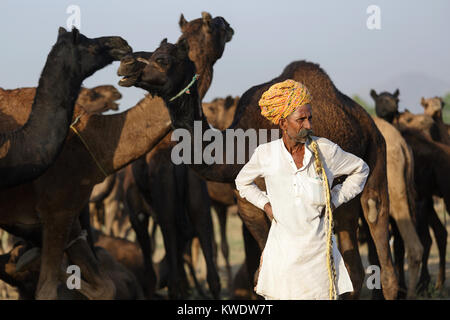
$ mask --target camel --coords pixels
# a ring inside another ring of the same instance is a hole
[[[447,236],[447,232],[438,217],[433,206],[433,195],[443,197],[446,207],[450,209],[450,191],[448,187],[450,155],[450,147],[440,141],[435,141],[433,135],[436,130],[436,122],[427,114],[415,115],[407,110],[401,113],[398,110],[398,96],[399,92],[398,88],[395,95],[385,92],[378,94],[372,89],[371,93],[379,110],[390,110],[384,113],[392,123],[400,132],[413,151],[415,167],[414,172],[418,203],[417,210],[417,230],[424,249],[422,260],[422,268],[418,286],[419,293],[423,291],[429,286],[430,278],[427,266],[431,242],[428,226],[433,229],[438,247],[439,253],[439,272],[435,287],[441,289],[445,280],[445,260]],[[385,108],[385,104],[389,104],[389,108]]]
[[[126,199],[130,199],[129,204],[130,220],[143,250],[144,255],[149,256],[150,250],[148,231],[148,217],[142,216],[141,221],[135,216],[141,209],[139,195],[131,194],[135,190],[139,191],[153,210],[162,232],[170,270],[169,289],[169,295],[172,299],[186,294],[184,289],[176,288],[176,285],[186,284],[183,263],[183,255],[189,236],[185,240],[177,239],[186,228],[174,222],[189,219],[194,223],[195,234],[199,236],[207,265],[207,278],[211,293],[215,298],[219,298],[220,286],[220,280],[213,259],[213,249],[211,243],[213,234],[208,195],[206,189],[205,182],[195,175],[184,165],[175,166],[170,159],[170,154],[174,143],[170,141],[171,133],[143,159],[133,162],[132,169],[135,181],[128,188]],[[203,12],[201,18],[187,22],[182,14],[179,23],[182,33],[178,41],[187,41],[190,45],[189,56],[195,63],[200,76],[199,81],[201,96],[205,95],[212,81],[214,63],[222,56],[226,43],[230,41],[234,32],[227,22],[221,17],[212,18],[209,13]],[[149,103],[154,103],[154,99],[147,97],[143,99]],[[184,198],[185,203],[173,200]],[[185,217],[185,207],[189,217]],[[195,189],[198,193],[190,194]]]
[[[267,83],[251,88],[240,99],[232,126],[233,129],[242,128],[270,129],[276,128],[260,115],[257,102],[262,92],[275,82],[290,78],[303,82],[310,90],[314,98],[312,105],[315,131],[317,135],[330,138],[345,150],[363,158],[371,168],[371,172],[361,196],[337,209],[336,215],[336,230],[339,235],[339,245],[352,279],[355,290],[351,297],[358,297],[364,276],[356,238],[360,205],[362,205],[364,216],[369,222],[370,230],[375,242],[381,266],[381,278],[384,296],[388,299],[393,299],[397,296],[398,282],[388,244],[388,229],[389,203],[387,187],[385,144],[383,137],[368,114],[359,105],[336,89],[324,71],[317,65],[303,61],[299,61],[290,64],[280,76]],[[164,99],[174,127],[186,129],[189,134],[194,134],[194,120],[201,121],[201,134],[210,127],[201,111],[199,95],[194,81],[189,94],[179,94],[192,80],[196,71],[195,66],[188,58],[188,44],[184,41],[180,41],[175,45],[163,42],[153,54],[135,61],[136,67],[129,73],[119,67],[119,73],[126,84],[141,88]],[[269,228],[269,222],[264,213],[238,197],[239,214],[256,241],[260,251],[263,249]],[[208,180],[232,183],[243,164],[236,163],[238,153],[234,152],[234,164],[227,164],[225,160],[227,153],[222,152],[221,163],[206,164],[189,164],[200,176]],[[223,132],[218,131],[224,145],[236,146]],[[251,258],[253,273],[259,262],[258,253]],[[203,152],[209,143],[191,141],[191,145],[199,144]],[[245,157],[247,161],[250,153],[247,147]],[[126,64],[129,66],[134,64],[127,59]],[[235,135],[229,138],[235,140]]]
[[[225,261],[228,280],[228,289],[230,293],[232,289],[232,279],[231,266],[229,260],[229,248],[226,231],[227,213],[228,207],[236,204],[233,188],[231,184],[207,181],[208,194],[211,200],[211,205],[216,213],[218,219],[220,230],[220,239],[221,251]],[[239,101],[239,97],[228,96],[225,98],[216,98],[210,102],[206,102],[202,103],[202,109],[210,125],[219,130],[224,130],[230,126],[233,120],[236,108]],[[198,242],[193,242],[192,247],[192,260],[195,268],[196,263],[198,260]]]
[[[80,266],[86,282],[80,291],[89,298],[110,298],[114,293],[113,283],[97,267],[95,259],[86,242],[77,240],[80,233],[80,226],[76,218],[87,203],[93,186],[105,178],[105,173],[112,173],[120,169],[148,152],[167,134],[170,127],[170,120],[167,110],[163,105],[158,111],[158,105],[149,105],[139,104],[126,112],[112,115],[87,115],[81,110],[75,110],[74,116],[77,120],[73,126],[79,134],[69,134],[59,157],[44,175],[30,183],[6,190],[0,194],[1,209],[0,224],[3,229],[32,241],[37,245],[42,244],[42,259],[39,284],[36,293],[36,298],[57,298],[56,289],[58,282],[58,274],[54,267],[61,265],[62,255],[67,244],[72,244],[65,250],[71,260]],[[155,274],[147,274],[151,278],[155,278]]]
[[[442,111],[444,106],[444,102],[441,97],[436,97],[425,99],[423,96],[421,99],[421,105],[424,109],[424,114],[428,115],[428,116],[432,117],[436,125],[436,128],[432,134],[435,141],[440,141],[450,146],[450,125],[444,123],[442,115]]]
[[[115,101],[120,100],[122,96],[118,90],[114,86],[110,85],[102,85],[89,89],[82,89],[78,98],[77,102],[87,113],[92,114],[101,114],[110,110],[117,111],[119,108],[119,104]]]
[[[415,290],[418,278],[423,251],[423,247],[416,232],[414,220],[415,214],[415,202],[416,192],[414,186],[414,163],[412,151],[397,129],[386,121],[377,117],[373,117],[375,123],[384,137],[386,142],[387,173],[390,203],[390,216],[393,218],[405,245],[408,258],[409,272],[409,278],[407,296],[408,300],[415,298]],[[395,260],[397,271],[399,275],[400,285],[402,289],[406,287],[403,266],[403,258],[396,255]]]
[[[91,75],[97,70],[120,58],[129,51],[129,47],[120,37],[108,37],[96,39],[95,41],[85,38],[75,27],[72,32],[67,32],[64,28],[60,28],[57,41],[47,57],[47,61],[41,74],[31,112],[25,125],[14,130],[7,130],[2,123],[0,137],[0,188],[10,187],[32,180],[44,173],[55,160],[61,150],[62,145],[67,135],[73,112],[74,104],[79,92],[82,81]],[[84,59],[89,48],[93,51],[101,47],[105,49],[95,54],[91,54],[92,61]],[[67,78],[73,80],[68,83]],[[1,111],[8,114],[8,110]],[[20,94],[17,98],[21,98]]]
[[[24,270],[19,267],[21,259],[29,246],[28,244],[23,242],[16,243],[12,250],[6,254],[0,255],[0,279],[12,286],[17,288],[19,292],[19,300],[33,300],[39,276],[39,260],[35,261]],[[113,280],[116,290],[113,299],[118,300],[143,300],[142,288],[134,274],[124,266],[104,248],[100,246],[95,246],[95,252],[100,266],[109,276]],[[58,293],[58,299],[67,300],[87,299],[75,290],[71,290],[61,287]],[[64,269],[61,272],[61,278],[65,279],[67,276]],[[67,266],[68,262],[64,260],[64,265]]]
[[[10,131],[18,127],[22,127],[27,121],[31,112],[36,93],[36,88],[32,87],[24,87],[15,89],[7,90],[0,88],[0,115],[2,122],[1,132]],[[120,92],[113,85],[103,85],[92,88],[81,88],[77,99],[75,103],[75,108],[81,109],[90,114],[99,114],[111,110],[118,110],[118,105],[115,101],[121,98]],[[16,109],[24,109],[22,113],[18,114]]]

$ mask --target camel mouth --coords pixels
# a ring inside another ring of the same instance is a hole
[[[138,80],[139,76],[137,75],[131,75],[129,76],[124,76],[119,80],[118,85],[122,86],[123,87],[130,87],[134,85]]]
[[[117,61],[119,61],[131,53],[132,53],[132,48],[129,46],[125,47],[127,48],[113,49],[109,51],[111,52],[109,52],[111,56],[112,57]]]

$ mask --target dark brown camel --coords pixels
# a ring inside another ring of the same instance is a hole
[[[236,204],[236,200],[235,198],[232,184],[228,184],[210,181],[207,181],[208,194],[211,200],[211,205],[216,213],[218,219],[220,231],[220,243],[221,251],[225,261],[228,279],[228,289],[230,293],[232,289],[232,279],[231,266],[229,260],[229,248],[226,231],[227,217],[227,211],[229,207]],[[224,130],[230,126],[233,120],[236,108],[239,101],[239,97],[234,97],[228,96],[225,98],[217,98],[208,103],[203,102],[202,107],[203,111],[209,123],[215,128],[220,130]],[[192,259],[195,263],[197,260],[196,250],[192,249],[193,254]]]
[[[6,254],[0,255],[0,279],[12,286],[17,288],[19,292],[19,300],[33,300],[39,276],[39,259],[27,266],[25,270],[17,270],[21,258],[30,246],[22,242],[15,244],[12,250]],[[114,299],[117,300],[143,300],[143,295],[141,286],[134,274],[121,263],[107,250],[100,246],[96,246],[95,251],[100,267],[107,273],[114,283],[116,289]],[[58,291],[58,299],[70,300],[87,299],[81,295],[75,290],[70,290],[62,286]],[[61,270],[61,278],[64,280],[67,276],[64,269]],[[64,262],[66,267],[68,262]]]
[[[380,111],[384,110],[384,114],[400,132],[412,149],[414,157],[415,167],[414,171],[417,194],[417,223],[418,233],[424,248],[421,273],[418,285],[419,292],[425,290],[430,282],[430,278],[427,266],[431,242],[428,226],[432,227],[439,250],[439,274],[436,283],[436,288],[442,288],[445,278],[445,260],[447,236],[447,232],[438,217],[433,205],[433,195],[443,197],[447,208],[450,208],[450,190],[447,185],[450,173],[450,147],[439,141],[435,141],[437,129],[436,124],[429,115],[414,115],[407,110],[401,114],[398,110],[398,88],[395,95],[385,91],[379,94],[372,90],[371,94]],[[385,108],[386,103],[389,107]]]
[[[263,128],[270,129],[275,127],[260,115],[257,102],[262,92],[274,83],[288,78],[292,78],[302,82],[310,89],[314,98],[312,105],[315,131],[317,135],[327,137],[337,143],[345,150],[359,156],[365,160],[371,169],[371,173],[361,196],[337,209],[336,215],[336,230],[339,235],[340,248],[352,279],[355,290],[353,296],[358,297],[364,277],[364,272],[358,250],[356,235],[360,206],[362,204],[364,215],[369,223],[371,233],[375,241],[381,266],[381,279],[384,294],[387,299],[393,299],[397,296],[398,284],[388,244],[388,225],[389,203],[386,178],[386,155],[384,139],[366,111],[352,100],[338,91],[324,71],[314,64],[303,61],[291,63],[282,75],[267,83],[251,88],[240,98],[232,128],[236,129]],[[125,82],[144,89],[163,98],[166,103],[174,127],[186,129],[192,136],[194,132],[194,120],[201,121],[201,133],[208,129],[209,125],[202,115],[199,96],[194,84],[189,95],[185,94],[172,101],[169,101],[191,82],[196,71],[195,66],[188,58],[186,42],[180,41],[175,45],[164,43],[151,55],[142,71],[132,73],[133,79],[128,78],[128,73],[122,73]],[[227,154],[223,151],[221,160],[223,164],[216,163],[211,165],[204,162],[191,165],[199,175],[208,180],[232,183],[243,164],[236,164],[237,153],[230,157],[234,164],[226,164]],[[263,212],[239,199],[239,212],[246,226],[257,241],[260,251],[264,247],[270,223]],[[257,253],[251,260],[255,271],[259,261]],[[227,136],[221,131],[220,136],[223,140],[223,146],[227,145]],[[201,147],[203,152],[209,143],[203,141]],[[232,141],[228,141],[229,145],[234,146],[235,152],[237,146]],[[235,141],[236,137],[228,134],[228,139]],[[250,153],[247,147],[245,157],[247,161]],[[198,141],[190,141],[195,146]]]
[[[31,180],[41,175],[53,163],[60,152],[68,131],[76,98],[80,90],[82,81],[99,69],[122,57],[125,52],[123,47],[124,41],[117,37],[109,37],[94,39],[89,39],[79,34],[78,30],[74,28],[72,32],[66,32],[65,28],[60,28],[57,41],[47,57],[47,61],[41,74],[37,91],[28,120],[24,126],[13,131],[5,131],[2,122],[0,138],[0,188],[17,185]],[[82,59],[90,54],[92,60]],[[69,76],[72,81],[66,81]]]
[[[33,240],[38,246],[42,241],[43,249],[40,283],[36,294],[37,298],[56,298],[56,287],[59,281],[56,266],[61,265],[62,254],[68,242],[79,236],[80,227],[75,219],[87,203],[93,186],[102,181],[105,177],[102,171],[113,173],[152,149],[159,140],[167,134],[170,122],[167,110],[163,107],[159,110],[154,106],[140,105],[120,114],[106,116],[102,115],[83,115],[74,126],[89,147],[90,153],[79,137],[73,133],[69,134],[62,152],[52,167],[42,176],[31,183],[6,190],[0,194],[1,211],[0,224],[5,230],[22,237]],[[114,294],[113,285],[98,268],[92,254],[85,241],[77,241],[66,250],[71,261],[79,265],[87,283],[81,286],[88,298],[109,298]],[[75,117],[80,114],[81,110],[75,110]],[[41,225],[43,229],[43,239],[41,242]]]
[[[199,236],[201,245],[207,265],[207,278],[210,289],[215,298],[219,298],[220,282],[213,258],[213,250],[211,242],[213,235],[209,201],[204,181],[194,174],[183,164],[176,166],[170,160],[170,153],[175,143],[170,141],[171,133],[144,159],[134,162],[132,171],[134,175],[137,188],[152,208],[162,232],[170,270],[169,287],[169,297],[177,298],[186,294],[185,290],[175,287],[184,283],[185,275],[183,265],[183,254],[187,245],[186,241],[190,241],[191,236],[183,240],[177,239],[188,228],[179,221],[187,222],[187,218],[193,223],[194,233]],[[200,75],[201,96],[204,96],[212,81],[214,63],[221,57],[225,47],[225,43],[231,40],[233,32],[228,23],[221,17],[212,18],[209,13],[203,12],[201,18],[187,22],[182,14],[179,23],[182,33],[179,41],[187,41],[190,45],[189,56],[195,63]],[[131,184],[125,199],[130,199],[128,206],[130,210],[130,220],[136,232],[144,254],[149,256],[150,249],[148,231],[148,217],[143,216],[140,221],[136,216],[141,210],[139,196],[131,193],[136,188]],[[155,99],[147,97],[143,100],[153,104]],[[194,189],[198,192],[190,194]],[[179,199],[185,199],[182,204]]]

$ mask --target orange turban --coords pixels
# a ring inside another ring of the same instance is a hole
[[[274,84],[266,91],[262,95],[259,101],[259,105],[261,109],[261,114],[266,118],[275,124],[278,124],[281,118],[285,118],[295,111],[295,109],[311,102],[311,97],[306,87],[302,84],[293,80],[289,79],[282,82]]]

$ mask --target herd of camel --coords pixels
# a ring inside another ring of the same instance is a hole
[[[211,209],[217,213],[230,291],[254,299],[253,280],[271,223],[263,212],[238,195],[233,181],[244,164],[207,163],[174,165],[171,159],[173,129],[181,128],[194,132],[194,121],[201,121],[202,132],[212,126],[220,131],[225,142],[232,138],[225,134],[224,129],[272,129],[276,127],[260,115],[258,101],[262,93],[273,84],[289,78],[306,84],[314,98],[312,104],[314,132],[335,142],[345,150],[362,158],[371,168],[363,193],[335,210],[335,228],[339,246],[355,290],[341,298],[359,299],[365,275],[358,247],[362,233],[367,237],[370,264],[380,265],[382,290],[373,290],[374,298],[414,298],[418,292],[426,290],[431,280],[427,267],[431,244],[429,226],[433,230],[439,250],[439,271],[436,286],[442,289],[445,279],[445,259],[447,232],[433,208],[433,197],[443,197],[446,208],[450,208],[450,146],[449,127],[442,120],[443,101],[439,98],[422,99],[423,115],[398,111],[399,91],[392,93],[371,91],[378,117],[372,117],[357,103],[337,89],[320,65],[302,60],[292,62],[274,79],[252,87],[239,97],[218,98],[210,103],[201,103],[212,82],[214,64],[221,56],[234,31],[226,20],[203,12],[201,18],[187,21],[182,14],[178,23],[182,34],[174,45],[164,39],[154,52],[136,52],[120,37],[87,38],[75,28],[70,32],[60,28],[56,42],[49,54],[36,88],[0,89],[0,226],[14,241],[0,254],[0,279],[17,289],[21,299],[157,299],[157,289],[167,286],[169,299],[186,298],[190,290],[184,265],[188,265],[198,291],[206,297],[194,276],[199,246],[205,256],[209,293],[215,299],[221,298],[221,284],[218,272]],[[89,89],[82,87],[82,81],[114,61],[119,61],[119,86],[140,88],[149,92],[137,105],[121,113],[103,115],[106,110],[117,110],[121,95],[113,86],[107,85]],[[226,233],[227,209],[236,204],[243,226],[245,260],[233,280],[229,260]],[[79,265],[82,277],[80,290],[68,290],[64,284],[70,275],[65,271],[68,265]],[[161,227],[166,256],[158,264],[153,261],[155,227]],[[196,73],[200,76],[188,93],[178,95],[191,81]],[[408,263],[408,280],[406,284],[404,268],[405,250]],[[136,243],[126,239],[131,229],[136,233]],[[394,256],[388,243],[394,236]],[[265,188],[263,180],[257,180],[258,187]],[[345,177],[341,177],[334,183],[341,183]],[[7,247],[4,233],[2,245]],[[202,150],[208,145],[203,140]]]

